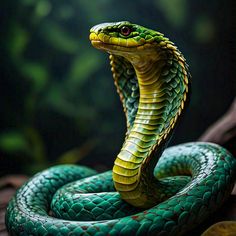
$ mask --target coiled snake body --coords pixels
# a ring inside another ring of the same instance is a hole
[[[55,166],[36,175],[20,188],[14,198],[10,201],[6,215],[6,223],[9,233],[13,235],[147,235],[180,235],[193,228],[221,206],[230,193],[234,183],[236,171],[236,161],[225,149],[217,145],[208,143],[189,143],[165,149],[175,127],[186,105],[189,93],[188,89],[189,79],[188,67],[182,54],[178,51],[177,47],[160,33],[129,22],[99,24],[91,29],[90,39],[94,47],[107,51],[110,55],[110,59],[114,80],[123,105],[127,120],[127,131],[124,143],[115,161],[113,171],[97,174],[89,168],[71,165]]]

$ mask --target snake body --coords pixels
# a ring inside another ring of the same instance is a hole
[[[90,38],[93,46],[110,53],[110,61],[116,87],[124,108],[127,120],[127,131],[124,143],[115,161],[113,170],[98,174],[93,170],[86,167],[71,165],[56,166],[37,174],[20,188],[10,202],[6,214],[6,225],[10,234],[15,235],[152,235],[180,235],[192,229],[220,207],[231,192],[236,177],[236,162],[233,156],[225,149],[215,144],[207,143],[188,143],[169,148],[165,148],[185,108],[189,95],[189,77],[188,67],[183,56],[172,42],[161,33],[126,21],[114,23],[106,23],[95,26],[91,29]]]

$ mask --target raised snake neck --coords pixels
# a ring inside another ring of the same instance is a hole
[[[127,119],[127,131],[126,138],[121,150],[116,159],[113,171],[97,175],[91,170],[87,168],[67,165],[55,167],[38,174],[23,186],[9,204],[6,216],[6,222],[9,232],[14,235],[128,235],[132,233],[136,235],[179,235],[191,229],[219,207],[229,195],[235,179],[236,161],[226,150],[216,145],[205,143],[191,143],[169,148],[162,154],[174,128],[185,106],[188,94],[188,83],[189,73],[183,56],[171,42],[160,33],[129,22],[99,24],[91,29],[90,40],[95,47],[109,52],[114,80],[123,103]],[[90,175],[94,176],[73,182]],[[48,214],[50,204],[52,213]],[[119,194],[114,192],[114,185]],[[147,208],[144,212],[139,208]],[[192,179],[188,177],[179,175],[189,175]]]
[[[116,159],[113,169],[113,179],[116,189],[124,200],[135,206],[144,208],[153,206],[158,202],[164,200],[159,198],[160,194],[157,180],[153,177],[153,171],[159,158],[176,123],[184,108],[188,93],[188,79],[189,75],[187,66],[184,57],[178,50],[175,45],[166,38],[160,33],[148,30],[143,27],[139,27],[139,36],[143,34],[141,46],[131,42],[129,37],[120,39],[115,41],[109,33],[107,29],[107,25],[102,24],[94,27],[90,36],[95,47],[106,49],[107,44],[115,44],[119,48],[110,49],[111,56],[110,57],[113,75],[127,118],[127,122],[128,130],[126,138],[121,150]],[[117,24],[117,28],[129,27],[131,35],[136,30],[129,22],[121,22]],[[135,45],[137,48],[135,53],[130,53],[129,48]],[[103,45],[96,44],[97,40],[103,41]],[[158,152],[153,159],[153,157],[157,150]],[[119,45],[124,49],[120,50]]]
[[[113,178],[116,188],[120,193],[123,199],[135,206],[144,208],[152,206],[163,199],[159,199],[160,193],[159,194],[158,182],[153,176],[153,171],[158,159],[162,152],[161,146],[165,146],[166,139],[168,139],[175,125],[185,106],[188,92],[188,72],[185,60],[174,45],[170,42],[166,40],[166,42],[161,44],[157,43],[153,48],[151,55],[145,55],[131,65],[134,67],[135,73],[139,86],[139,96],[136,97],[133,104],[137,103],[138,107],[134,120],[130,122],[130,128],[126,139],[113,167]],[[117,85],[119,84],[119,74],[116,70],[118,60],[113,55],[110,56],[113,74]],[[125,110],[128,110],[127,104],[123,97],[122,90],[118,87],[118,91],[120,91]],[[126,61],[124,71],[131,70]],[[153,156],[158,149],[159,153],[153,159]],[[131,117],[128,112],[127,117]],[[131,112],[136,108],[134,107]]]

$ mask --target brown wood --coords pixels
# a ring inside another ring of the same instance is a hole
[[[201,141],[217,143],[224,146],[226,144],[236,137],[236,98],[235,98],[232,104],[227,112],[218,120],[207,129],[202,135],[199,139]]]

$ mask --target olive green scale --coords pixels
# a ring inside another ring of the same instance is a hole
[[[117,90],[123,105],[127,120],[127,131],[124,143],[116,158],[113,170],[98,174],[93,170],[87,167],[72,165],[63,165],[50,168],[34,176],[20,188],[10,202],[6,212],[6,225],[10,235],[37,235],[41,236],[52,235],[93,235],[97,236],[106,235],[181,235],[192,229],[220,207],[227,198],[232,190],[236,176],[236,162],[233,156],[225,149],[215,144],[207,143],[188,143],[168,148],[166,146],[180,117],[185,109],[189,93],[189,78],[188,67],[183,56],[178,50],[174,44],[158,32],[127,22],[99,24],[91,29],[90,40],[95,47],[109,52],[112,72]],[[121,35],[123,26],[128,28],[129,36]]]
[[[113,178],[116,188],[120,193],[122,198],[134,206],[143,208],[150,207],[160,201],[159,196],[158,182],[148,173],[152,173],[155,166],[158,160],[158,156],[152,159],[151,165],[149,160],[152,155],[163,143],[169,136],[185,106],[188,92],[188,69],[184,58],[175,46],[166,39],[166,43],[157,44],[154,50],[157,50],[157,56],[151,60],[147,65],[140,67],[126,61],[126,59],[117,57],[113,55],[110,57],[113,75],[115,83],[126,113],[129,130],[122,148],[116,160],[113,169]],[[132,86],[131,81],[138,77],[136,80],[139,85],[139,95],[136,99],[132,97]],[[135,73],[131,79],[132,73],[127,73],[126,71],[130,72],[132,67]],[[124,80],[126,87],[118,87]],[[127,103],[131,98],[133,102],[127,108]],[[132,115],[135,111],[136,112],[134,120]],[[134,107],[133,104],[138,104],[138,108]],[[152,195],[148,194],[152,191]]]

